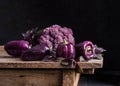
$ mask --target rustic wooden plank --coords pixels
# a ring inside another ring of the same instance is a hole
[[[96,68],[102,68],[103,66],[103,59],[102,56],[100,60],[98,59],[93,59],[86,61],[82,62],[78,62],[78,64],[81,68],[88,69],[93,68],[91,69]]]
[[[62,86],[78,86],[79,79],[80,77],[80,73],[77,73],[73,70],[63,70],[63,79]]]
[[[75,65],[69,66],[63,66],[59,63],[61,62],[53,62],[35,61],[23,61],[19,58],[21,57],[15,57],[8,55],[5,51],[3,46],[0,46],[0,82],[0,86],[19,86],[77,86],[80,77],[80,73],[76,73],[75,68],[76,70],[76,66]],[[94,59],[87,61],[82,62],[78,62],[78,66],[82,68],[84,74],[93,74],[95,68],[102,68],[103,64],[103,58],[99,60],[98,59]],[[26,69],[30,68],[29,69],[29,70]]]
[[[36,61],[23,61],[18,57],[13,57],[7,54],[4,49],[2,45],[0,48],[0,68],[39,68],[44,69],[51,68],[66,69],[75,69],[75,65],[73,66],[74,65],[70,66],[64,66],[60,65],[60,61],[58,62],[50,62]],[[82,62],[78,62],[78,64],[81,68],[86,69],[88,69],[93,68],[91,69],[98,68],[102,68],[103,64],[103,59],[99,60],[97,59],[93,59],[91,60]]]
[[[6,69],[7,70],[3,69],[0,69],[0,86],[14,86],[12,85],[17,86],[77,86],[78,84],[80,74],[79,73],[75,73],[75,71],[73,70],[36,70],[30,69],[32,70],[26,70],[22,69],[18,70],[10,69],[12,70]]]
[[[2,62],[0,58],[0,68],[30,68],[37,69],[35,68],[44,69],[50,69],[48,68],[52,69],[56,69],[54,68],[59,69],[75,69],[75,66],[64,66],[60,65],[60,62],[49,62],[35,61],[31,61],[27,62],[29,61],[25,62],[27,61],[22,61],[18,60],[14,61],[14,60],[19,58],[17,58],[13,59],[13,61],[5,61],[4,59],[4,62],[2,58]]]
[[[78,86],[78,85],[80,78],[80,73],[75,73],[75,79],[74,86]]]
[[[2,46],[0,46],[0,68],[37,68],[46,69],[50,68],[53,69],[51,68],[55,69],[53,68],[64,69],[75,69],[75,66],[71,65],[73,66],[62,66],[59,60],[59,62],[50,62],[36,61],[23,61],[19,58],[21,57],[15,57],[8,55],[4,49],[4,47]]]
[[[94,69],[91,68],[89,69],[85,69],[84,68],[83,73],[80,74],[94,74],[95,69],[93,68]]]
[[[75,81],[75,71],[71,70],[63,70],[63,81],[62,86],[76,86],[74,85]]]
[[[62,73],[62,71],[56,70],[0,70],[0,86],[63,86],[61,85],[62,81],[62,77],[61,79]]]
[[[6,51],[5,53],[4,46],[0,46],[0,56],[9,56],[7,53]]]

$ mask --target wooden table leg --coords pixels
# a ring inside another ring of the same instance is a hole
[[[79,81],[80,75],[80,73],[77,73],[73,70],[63,70],[63,81],[62,86],[77,86]]]
[[[83,74],[94,74],[95,69],[93,68],[89,69],[85,69],[83,70]]]

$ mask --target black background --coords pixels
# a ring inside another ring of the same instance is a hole
[[[110,0],[0,0],[0,44],[2,45],[11,40],[22,39],[21,33],[24,32],[29,29],[36,27],[44,28],[49,26],[53,24],[57,24],[63,26],[69,27],[73,30],[76,43],[78,43],[85,40],[90,40],[95,44],[106,49],[107,50],[104,54],[104,64],[102,70],[103,71],[109,70],[112,71],[120,71],[120,52],[119,54],[120,47],[119,34],[120,22],[119,15],[120,17],[119,9],[119,5],[117,2]]]

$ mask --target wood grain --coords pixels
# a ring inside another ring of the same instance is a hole
[[[62,66],[60,63],[60,61],[56,62],[52,62],[36,61],[23,61],[19,58],[21,57],[15,57],[8,55],[4,49],[4,46],[0,46],[0,86],[77,86],[80,76],[81,73],[76,72],[76,65],[68,66]],[[94,59],[87,61],[82,62],[78,62],[78,67],[82,68],[84,74],[94,74],[94,69],[98,68],[102,68],[103,64],[103,58],[99,60],[98,59]]]
[[[62,86],[77,86],[78,84],[78,83],[80,77],[80,73],[76,73],[75,71],[71,70],[63,70],[63,81]]]
[[[58,70],[0,70],[0,86],[63,86],[61,85],[62,81],[62,77],[59,76],[62,76],[62,72]]]
[[[103,58],[100,60],[96,59],[92,59],[88,61],[82,62],[78,62],[78,63],[80,67],[85,69],[96,68],[102,68],[103,66]]]
[[[35,68],[46,69],[50,68],[53,69],[51,68],[55,69],[54,68],[58,69],[56,68],[61,69],[75,69],[75,65],[69,66],[63,66],[60,64],[60,60],[59,62],[50,62],[36,61],[23,61],[19,58],[21,57],[14,57],[7,54],[4,49],[2,45],[0,48],[0,68]],[[93,68],[91,69],[96,68],[102,68],[103,66],[103,59],[99,60],[97,59],[93,59],[88,61],[82,62],[78,62],[79,66],[84,69],[88,69]]]
[[[6,69],[1,69],[0,72],[0,86],[77,86],[78,84],[79,79],[80,75],[81,74],[77,73],[73,70],[38,70],[34,69],[36,70],[32,69],[29,70],[25,69],[21,69],[17,70],[13,69],[9,70],[9,69],[4,70]]]
[[[63,73],[63,85],[61,86],[74,86],[75,78],[75,71],[69,70],[64,70]]]
[[[61,62],[49,62],[35,61],[22,61],[18,58],[9,58],[11,57],[7,58],[1,58],[0,56],[0,68],[30,68],[37,69],[35,68],[42,69],[50,69],[48,68],[52,69],[56,69],[54,68],[59,69],[75,69],[75,66],[63,66],[59,63]]]
[[[6,51],[5,51],[3,46],[0,46],[0,68],[31,68],[35,69],[33,68],[46,69],[50,68],[53,69],[55,68],[58,69],[56,68],[61,69],[75,69],[75,65],[69,66],[62,66],[59,60],[59,62],[51,62],[37,61],[23,61],[19,58],[21,57],[15,57],[8,55]]]

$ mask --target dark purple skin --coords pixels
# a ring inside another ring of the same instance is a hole
[[[22,60],[25,61],[31,61],[42,60],[45,56],[45,55],[49,54],[47,53],[49,50],[49,48],[45,45],[47,44],[40,44],[38,45],[37,45],[28,50],[27,50],[24,52],[23,53],[21,57]]]
[[[6,52],[10,55],[15,56],[21,56],[22,52],[29,49],[29,42],[24,40],[12,40],[14,41],[10,41],[4,45],[4,48]]]
[[[75,57],[75,48],[73,44],[70,43],[66,44],[63,43],[59,44],[57,49],[56,52],[56,56],[58,57],[62,57],[68,60],[76,58]]]

